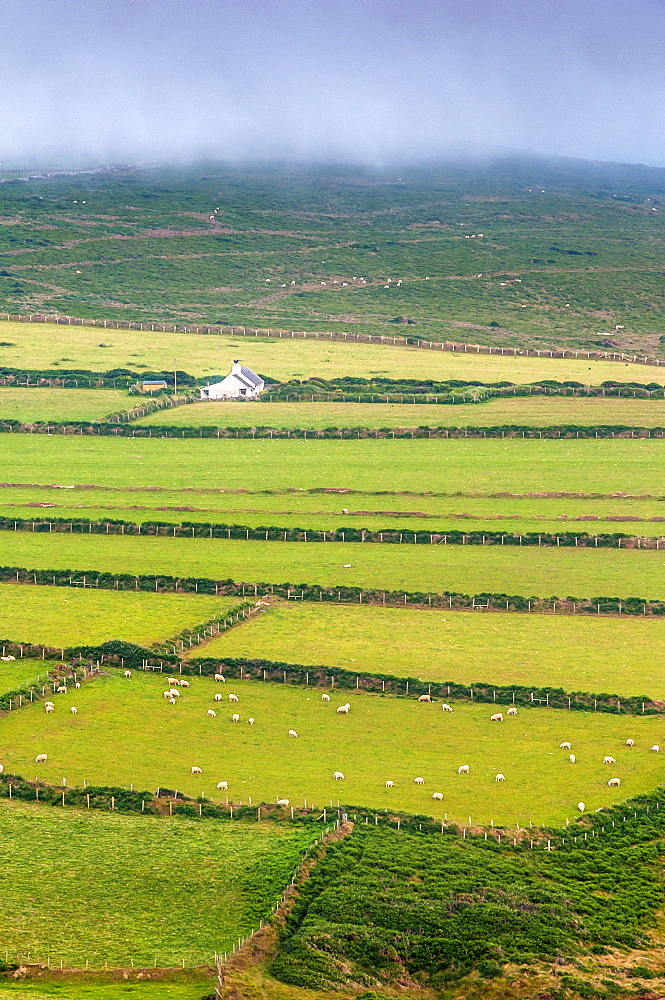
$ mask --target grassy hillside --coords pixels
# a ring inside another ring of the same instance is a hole
[[[12,875],[5,879],[0,904],[4,948],[12,955],[51,961],[71,968],[88,964],[90,968],[137,966],[164,966],[212,964],[214,952],[229,950],[235,940],[255,927],[277,901],[311,835],[308,831],[263,824],[196,823],[188,820],[83,812],[13,803],[0,802],[0,854],[4,870]]]
[[[625,619],[584,620],[570,616],[489,615],[393,608],[324,606],[295,603],[277,605],[267,614],[194,651],[192,659],[202,656],[255,657],[302,664],[339,666],[346,669],[473,684],[477,682],[562,687],[577,691],[610,692],[628,696],[649,693],[658,698],[665,698],[665,675],[659,665],[665,655],[665,639],[661,623],[655,620]]]
[[[589,425],[622,425],[653,427],[665,426],[665,401],[622,399],[547,397],[494,399],[482,404],[452,405],[289,402],[252,406],[206,403],[189,405],[141,418],[136,424],[172,426],[211,426],[226,427],[261,426],[302,428],[353,427],[486,426],[516,425],[521,426],[557,426],[562,424]]]
[[[119,391],[109,390],[63,389],[43,387],[36,388],[0,387],[0,419],[13,419],[28,423],[38,421],[98,420],[120,409],[126,409],[131,403],[126,394]]]
[[[656,786],[662,774],[662,763],[648,748],[659,739],[663,723],[655,717],[623,717],[542,709],[525,709],[502,724],[490,723],[491,705],[456,704],[452,714],[442,712],[439,704],[347,692],[325,704],[319,690],[255,681],[217,684],[210,678],[194,676],[175,707],[164,701],[164,678],[135,672],[129,682],[115,671],[57,699],[54,714],[46,715],[41,704],[28,707],[0,719],[0,760],[8,771],[33,777],[37,753],[48,753],[48,762],[38,771],[43,778],[58,785],[64,776],[70,785],[107,784],[155,789],[162,785],[192,796],[203,794],[217,801],[227,793],[216,791],[217,781],[227,780],[231,802],[273,801],[285,795],[293,804],[323,807],[339,801],[377,809],[392,808],[479,823],[563,822],[582,798],[589,811]],[[578,763],[572,766],[558,743],[571,739]],[[219,691],[239,695],[238,705],[212,700]],[[622,778],[621,788],[609,788],[606,781],[614,773]],[[350,715],[337,715],[335,706],[350,701]],[[612,769],[601,762],[608,752],[619,762]],[[457,768],[467,762],[471,774],[458,776]],[[443,803],[431,800],[433,791],[443,791]],[[345,773],[345,781],[333,781],[334,770]],[[637,742],[631,751],[623,745],[629,736]],[[239,725],[230,720],[234,710],[242,716]],[[497,771],[506,775],[504,784],[494,781]],[[191,775],[191,766],[202,767],[202,775]],[[426,779],[422,788],[413,783],[418,775]],[[75,717],[68,712],[71,703],[79,709]],[[207,716],[208,708],[218,711],[216,719]],[[395,782],[395,788],[384,788],[387,778]],[[288,736],[291,728],[299,734],[297,740]]]
[[[328,588],[341,585],[425,592],[499,593],[567,597],[613,596],[658,599],[665,597],[665,568],[660,550],[639,550],[468,546],[266,542],[109,536],[57,535],[8,532],[1,535],[6,565],[46,569],[156,574],[227,579],[253,583],[314,583]]]
[[[661,273],[665,264],[662,215],[656,210],[663,193],[662,173],[642,167],[621,172],[609,167],[522,160],[421,170],[385,171],[292,167],[137,170],[39,179],[3,184],[2,213],[13,222],[0,239],[0,307],[4,311],[63,313],[144,321],[219,322],[289,329],[360,330],[385,335],[407,331],[428,339],[462,336],[498,343],[598,345],[610,341],[626,347],[657,349],[662,326]],[[53,358],[72,355],[56,347]],[[108,333],[98,341],[115,343]]]
[[[21,660],[17,658],[16,662],[0,663],[0,694],[17,689],[37,680],[39,675],[43,676],[50,665],[43,665],[32,659]]]
[[[121,639],[139,644],[151,645],[219,614],[231,601],[203,595],[156,594],[84,589],[15,585],[4,583],[0,585],[0,638],[59,647],[100,643],[112,639]]]

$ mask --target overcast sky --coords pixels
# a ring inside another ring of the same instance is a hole
[[[661,0],[187,0],[0,0],[0,158],[4,164],[37,162],[106,163],[251,158],[346,160],[380,165],[443,156],[460,151],[507,152],[515,150],[665,166],[665,3]]]

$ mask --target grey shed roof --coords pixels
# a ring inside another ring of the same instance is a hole
[[[250,369],[242,365],[240,370],[243,376],[254,386],[260,385],[263,381],[259,376]]]

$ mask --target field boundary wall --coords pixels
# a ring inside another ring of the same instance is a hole
[[[377,344],[391,344],[464,353],[482,353],[491,355],[560,358],[582,358],[617,361],[656,366],[665,366],[665,360],[648,356],[616,352],[558,348],[546,349],[532,349],[512,347],[500,347],[452,341],[432,341],[409,337],[340,332],[301,331],[253,328],[241,326],[182,324],[118,320],[114,319],[85,319],[57,314],[18,314],[4,313],[0,315],[8,321],[73,325],[110,329],[129,329],[142,331],[182,333],[186,334],[271,337],[282,339],[312,339],[350,341]]]
[[[644,550],[665,548],[665,536],[641,536],[618,532],[614,533],[564,532],[559,533],[537,532],[515,533],[495,531],[408,531],[391,528],[377,529],[346,527],[326,530],[297,527],[252,526],[214,522],[169,522],[153,521],[133,522],[122,520],[92,520],[84,518],[17,518],[0,516],[0,531],[56,534],[61,533],[95,535],[110,535],[198,539],[315,543],[437,545],[491,545],[529,547],[619,548]],[[665,522],[665,517],[652,520]]]

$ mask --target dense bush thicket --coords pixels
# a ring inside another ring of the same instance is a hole
[[[576,828],[558,832],[556,850],[530,849],[528,839],[510,847],[480,833],[461,841],[454,830],[411,832],[357,824],[351,837],[331,845],[300,893],[283,930],[280,950],[272,965],[272,973],[286,983],[311,989],[414,983],[437,988],[474,970],[487,977],[500,974],[502,964],[566,958],[585,952],[601,952],[607,947],[644,947],[656,911],[665,901],[662,866],[665,813],[655,807],[660,793],[599,813]]]

